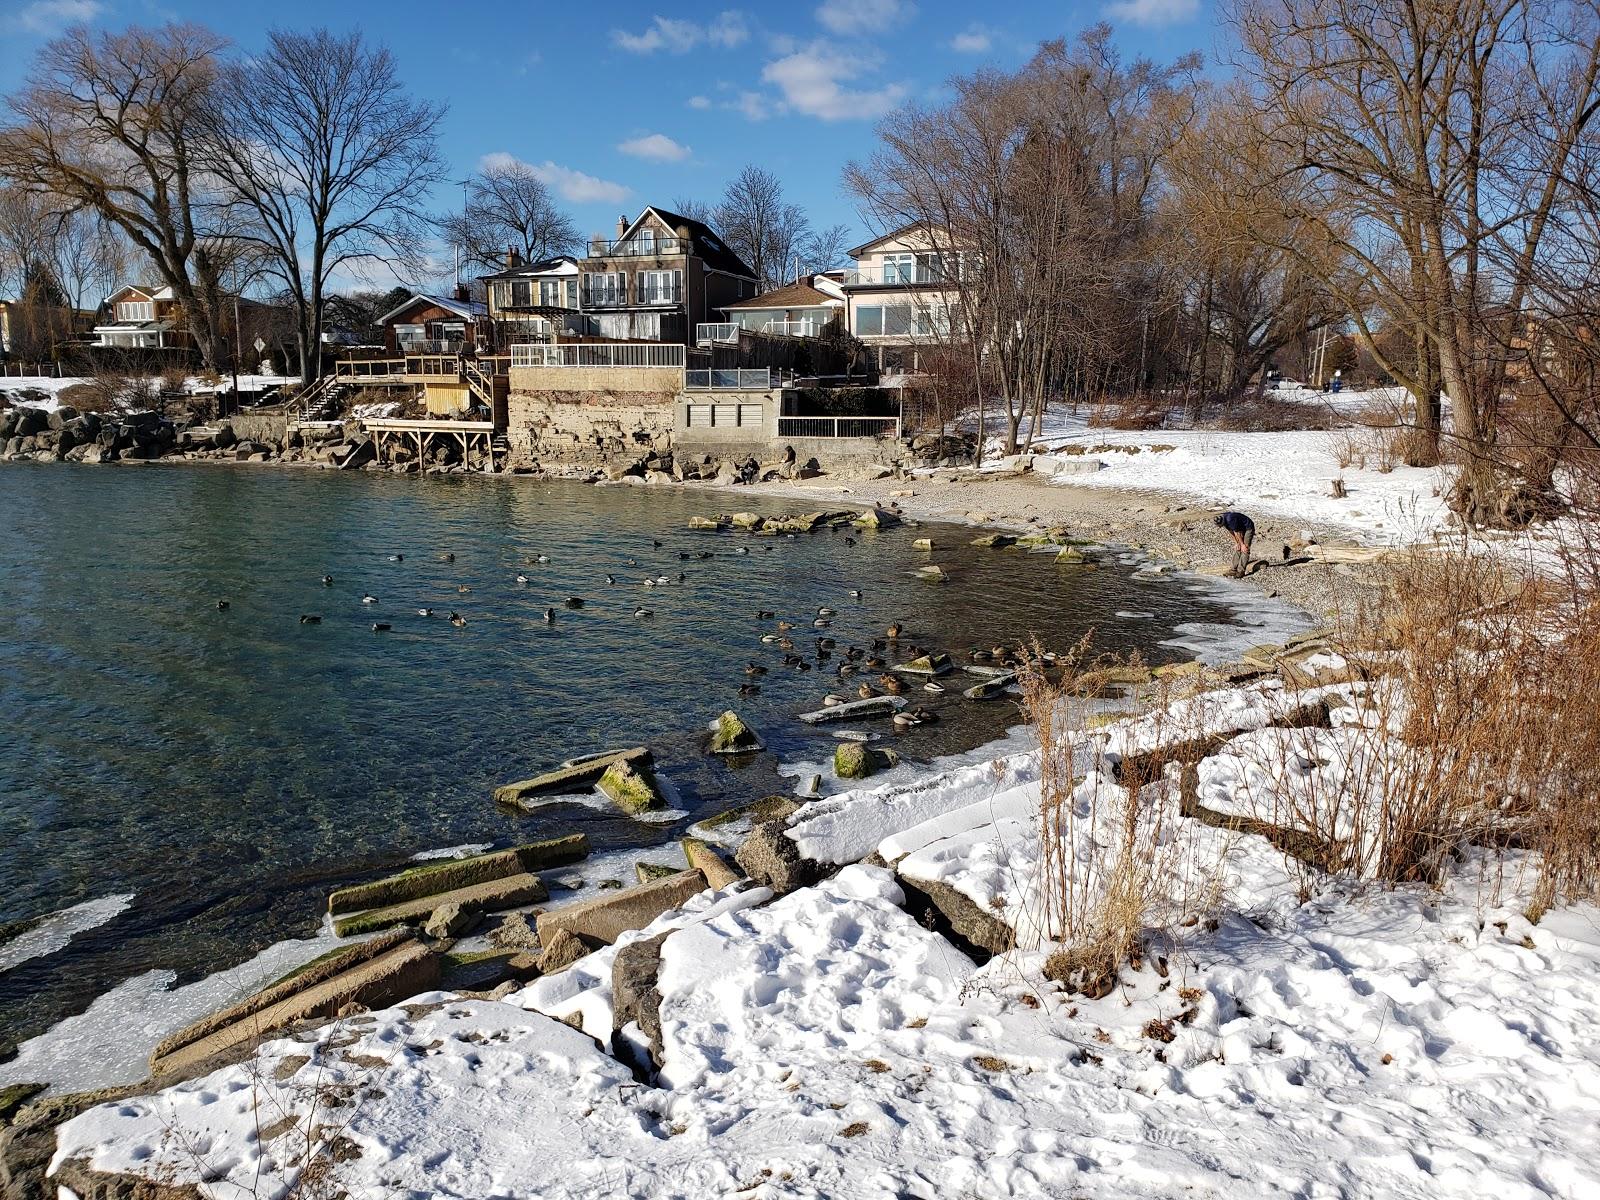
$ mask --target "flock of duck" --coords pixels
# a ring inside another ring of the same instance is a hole
[[[820,631],[829,630],[838,612],[824,604],[805,622],[811,631],[807,646],[801,620],[780,619],[776,610],[758,609],[754,614],[756,621],[773,627],[759,635],[760,642],[781,652],[780,666],[796,672],[830,672],[841,684],[855,678],[854,698],[865,700],[883,696],[903,696],[914,686],[895,673],[890,658],[908,663],[931,653],[929,648],[912,639],[901,620],[887,625],[882,634],[865,639],[866,645],[840,644],[836,638]],[[1016,665],[1015,652],[998,645],[992,649],[973,648],[969,655],[971,662],[1007,667]],[[737,688],[740,698],[760,694],[759,679],[769,673],[769,668],[752,658],[743,669],[748,680]],[[935,711],[921,706],[904,708],[893,715],[899,729],[938,720]],[[640,581],[645,588],[662,588],[686,582],[689,576],[681,570],[675,574],[648,574]],[[713,552],[681,550],[676,552],[681,562],[713,560]],[[921,683],[922,690],[932,695],[943,694],[947,689],[934,678]],[[553,559],[546,553],[526,556],[525,566],[549,565]],[[567,610],[584,609],[587,600],[580,596],[568,596],[562,603]],[[457,629],[468,625],[465,615],[451,609],[445,618]],[[324,620],[320,613],[308,612],[298,616],[302,625],[318,625]],[[555,625],[558,609],[551,604],[541,611],[544,624]],[[640,604],[632,610],[634,619],[653,618],[654,610]],[[513,576],[519,588],[536,582],[525,569]],[[832,692],[823,698],[826,706],[844,703],[851,697]],[[374,621],[370,627],[375,634],[393,630],[392,621]],[[423,605],[415,610],[419,618],[436,618],[436,608]],[[381,603],[376,595],[364,590],[359,601],[365,606]],[[323,574],[318,581],[325,589],[336,587],[334,575]],[[606,586],[617,586],[617,575],[607,572],[603,577]],[[846,593],[852,601],[862,600],[862,590],[853,588]],[[404,563],[404,553],[389,554],[388,562]],[[739,546],[732,553],[736,556],[750,555],[750,547]],[[464,596],[472,593],[472,587],[461,583],[456,592]],[[231,604],[226,599],[216,601],[218,611],[227,611]],[[636,570],[639,560],[629,556],[623,566]],[[454,563],[455,553],[440,554],[440,562]],[[664,549],[662,541],[652,540],[652,549]],[[857,539],[847,536],[846,544],[854,546]],[[772,552],[770,543],[761,549]]]

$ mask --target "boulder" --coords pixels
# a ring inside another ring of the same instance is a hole
[[[501,921],[487,936],[489,943],[497,948],[515,950],[538,950],[539,940],[536,931],[530,926],[526,915],[520,912],[507,913]]]
[[[728,755],[757,752],[764,748],[759,736],[732,710],[727,710],[719,717],[713,729],[710,745],[710,753]]]
[[[899,519],[895,514],[877,507],[873,507],[859,513],[852,522],[856,526],[864,528],[880,528],[890,526],[898,523]]]
[[[648,768],[637,769],[626,761],[616,760],[608,766],[597,782],[598,789],[619,808],[631,815],[665,808],[666,804]]]
[[[692,530],[709,531],[716,531],[722,528],[721,523],[717,520],[707,517],[695,516],[688,519],[688,528]]]
[[[576,935],[565,929],[555,929],[549,937],[542,940],[543,949],[537,962],[538,973],[546,975],[555,973],[566,968],[584,957],[590,952],[588,946]]]
[[[541,913],[536,920],[541,942],[547,946],[558,931],[569,932],[588,942],[610,944],[626,931],[644,927],[668,910],[676,908],[705,888],[707,882],[698,870],[686,870],[669,877]]]
[[[895,668],[898,672],[930,677],[942,675],[954,669],[948,654],[937,652],[918,657]]]
[[[631,942],[618,950],[613,960],[611,981],[615,1030],[619,1031],[629,1023],[635,1023],[648,1040],[651,1061],[659,1067],[662,1062],[662,1033],[659,1009],[661,1000],[658,984],[661,945],[669,934],[663,933],[652,938]]]
[[[763,822],[755,826],[736,852],[735,858],[738,864],[752,880],[782,895],[813,884],[825,877],[825,866],[812,860],[802,858],[794,840],[787,836],[785,822],[781,820]]]
[[[435,895],[431,895],[397,904],[334,918],[334,931],[340,938],[387,928],[396,925],[417,925],[427,920],[437,908],[446,903],[472,904],[487,912],[541,902],[549,897],[542,881],[534,874],[522,873]]]
[[[989,533],[973,539],[969,542],[972,546],[986,548],[1005,548],[1015,545],[1018,539],[1012,535],[1001,533]]]
[[[12,436],[26,438],[35,435],[49,428],[49,416],[44,410],[34,407],[19,408]]]
[[[1080,550],[1072,546],[1067,546],[1060,550],[1055,557],[1056,563],[1064,565],[1080,565],[1089,563],[1090,559]]]
[[[481,922],[483,914],[478,904],[449,901],[434,909],[424,925],[423,930],[428,936],[437,939],[449,939],[461,936],[469,932]]]
[[[928,538],[917,538],[912,543],[912,548],[918,550],[931,551],[935,548],[932,539]]]
[[[942,916],[957,937],[972,946],[991,955],[1001,954],[1012,948],[1016,942],[1013,930],[1001,920],[979,907],[976,902],[943,881],[919,879],[902,874],[898,877],[907,891],[921,896]]]
[[[730,519],[730,524],[736,529],[754,530],[762,528],[765,522],[763,516],[750,512],[739,512],[733,514]]]

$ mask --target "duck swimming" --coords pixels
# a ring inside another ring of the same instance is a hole
[[[389,556],[389,561],[394,562],[401,562],[405,560],[403,554],[394,554]]]
[[[543,620],[548,624],[553,624],[557,615],[553,607],[547,607],[543,613]]]
[[[230,606],[230,602],[226,600],[218,600],[216,603],[216,607],[218,611],[224,611],[228,610]]]
[[[431,618],[434,614],[434,610],[430,607],[424,607],[417,610],[419,616]]]
[[[521,585],[526,585],[529,581],[529,577],[524,574],[518,574],[515,578],[516,582]]]
[[[449,618],[451,624],[458,628],[465,627],[467,623],[465,618],[460,613],[452,612]]]
[[[362,598],[362,603],[367,604],[372,604],[377,602],[377,598],[370,594],[364,594]]]
[[[653,611],[647,608],[641,607],[635,610],[634,614],[635,618],[643,619],[653,617]]]
[[[334,584],[334,577],[330,574],[326,574],[321,577],[321,583],[327,587],[332,587]]]
[[[302,614],[299,619],[301,624],[320,624],[322,619],[320,615],[312,614]]]
[[[372,623],[371,630],[374,632],[383,632],[392,630],[392,624],[385,622]]]

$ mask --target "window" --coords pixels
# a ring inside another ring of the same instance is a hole
[[[570,277],[565,282],[566,308],[575,309],[579,308],[578,293],[578,281],[576,277]]]
[[[682,297],[682,272],[677,270],[640,272],[639,279],[637,302],[643,304],[678,303]]]
[[[647,226],[640,229],[636,235],[637,247],[637,252],[642,255],[654,253],[655,234],[653,229]]]
[[[922,332],[922,315],[909,304],[857,307],[855,335],[862,337],[881,336],[905,336]]]
[[[618,305],[627,303],[627,272],[616,271],[588,273],[584,275],[584,302],[593,305]]]
[[[888,254],[883,256],[882,282],[886,284],[895,283],[909,283],[914,281],[915,271],[915,255],[908,253]]]
[[[883,306],[861,306],[856,309],[856,335],[861,337],[870,336],[877,336],[883,334]]]
[[[154,303],[149,301],[136,302],[130,301],[116,303],[115,309],[117,321],[126,323],[154,321]]]
[[[396,324],[394,328],[397,345],[402,350],[412,344],[426,340],[426,327],[422,324]]]
[[[913,310],[911,305],[893,305],[884,307],[883,330],[884,336],[906,336],[911,333],[913,318]]]
[[[567,281],[557,279],[553,280],[540,280],[539,285],[539,305],[547,307],[562,307],[568,290]],[[571,286],[575,287],[575,281]]]

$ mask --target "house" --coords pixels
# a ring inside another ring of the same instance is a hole
[[[381,317],[386,347],[391,354],[456,354],[464,348],[476,348],[481,326],[486,332],[488,311],[483,303],[419,293]]]
[[[125,285],[109,296],[103,307],[107,319],[93,327],[94,345],[100,348],[145,349],[192,349],[193,343],[181,307],[170,286],[154,287],[139,285]]]
[[[642,340],[689,344],[697,325],[714,320],[728,305],[755,296],[759,288],[753,270],[704,223],[655,207],[647,207],[633,221],[619,216],[615,239],[592,238],[580,267],[580,308],[592,318],[594,331],[602,338],[621,341]]]
[[[805,276],[791,284],[724,306],[726,322],[703,324],[697,327],[697,342],[704,343],[711,340],[728,340],[738,328],[761,333],[816,337],[831,319],[843,316],[846,306],[846,294],[840,282],[829,273]]]
[[[505,271],[480,278],[487,290],[487,313],[496,347],[502,348],[513,344],[549,342],[559,335],[579,335],[591,332],[579,304],[580,267],[575,257],[563,255],[525,263],[516,249],[508,249]]]
[[[921,223],[911,223],[847,252],[857,262],[856,268],[845,272],[843,289],[847,299],[848,330],[875,351],[881,371],[886,374],[914,373],[923,367],[920,359],[949,335],[949,315],[958,300],[963,261],[963,252],[952,252]]]

